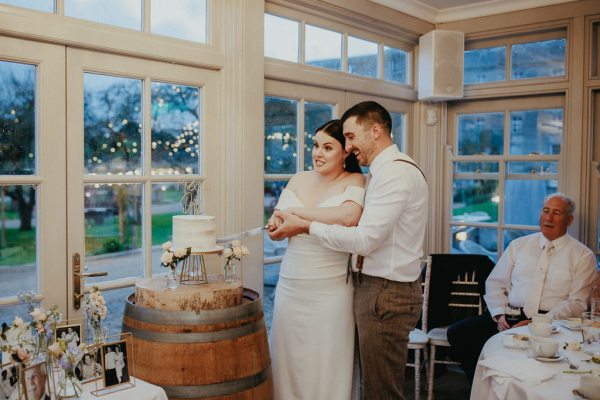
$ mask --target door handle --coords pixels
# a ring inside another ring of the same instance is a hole
[[[72,256],[72,269],[73,291],[73,308],[77,310],[80,309],[81,303],[81,299],[84,295],[84,292],[82,290],[82,281],[87,277],[95,277],[106,276],[109,274],[106,272],[101,272],[81,273],[81,258],[79,253],[75,252]]]

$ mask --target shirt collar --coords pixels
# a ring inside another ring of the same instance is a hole
[[[390,160],[391,160],[398,156],[399,150],[396,144],[394,144],[389,146],[379,153],[371,163],[369,167],[369,171],[372,176],[376,174],[378,170]]]
[[[539,244],[541,249],[544,249],[547,243],[552,243],[554,247],[555,250],[557,250],[564,246],[567,243],[569,235],[568,233],[564,235],[559,238],[552,241],[547,240],[544,235],[540,232],[539,237]]]

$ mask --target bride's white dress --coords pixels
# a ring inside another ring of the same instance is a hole
[[[327,249],[311,239],[306,233],[291,238],[281,265],[279,279],[276,290],[270,340],[275,399],[280,400],[304,399],[309,400],[348,400],[351,396],[354,356],[353,286],[351,278],[346,284],[348,253]],[[349,186],[345,191],[322,202],[319,207],[336,207],[349,199],[362,206],[364,201],[364,188]],[[303,207],[302,203],[292,191],[284,189],[276,207],[283,210],[290,207]]]

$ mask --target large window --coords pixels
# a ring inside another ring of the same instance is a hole
[[[562,77],[566,76],[566,50],[567,42],[564,37],[565,33],[563,31],[531,38],[524,38],[517,42],[489,46],[484,43],[467,44],[467,48],[464,55],[464,84],[477,84],[538,78]]]
[[[271,14],[265,12],[265,57],[337,71],[341,71],[367,78],[372,78],[402,84],[410,84],[409,67],[410,60],[408,50],[392,46],[383,42],[375,41],[352,35],[347,32],[342,32],[315,26],[309,23],[285,18]]]
[[[557,97],[464,103],[450,107],[450,128],[454,138],[453,145],[454,151],[450,158],[453,167],[452,180],[452,209],[450,227],[451,251],[455,253],[474,253],[485,254],[494,260],[513,238],[538,230],[538,217],[545,195],[558,191],[559,161],[563,139],[563,113],[562,98]]]
[[[63,9],[56,8],[53,0],[0,0],[1,3],[52,13],[62,14],[66,16],[134,30],[147,32],[202,43],[207,43],[207,0],[68,0],[55,3]],[[145,26],[144,9],[148,9],[150,13],[149,23]]]

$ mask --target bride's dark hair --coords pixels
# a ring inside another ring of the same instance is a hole
[[[320,131],[324,132],[338,141],[341,145],[344,152],[345,150],[345,142],[346,140],[343,134],[343,127],[341,121],[338,119],[334,119],[325,123],[321,126],[315,130],[314,134]],[[356,157],[352,152],[345,159],[344,166],[344,170],[353,173],[357,172],[362,173],[360,166]]]

